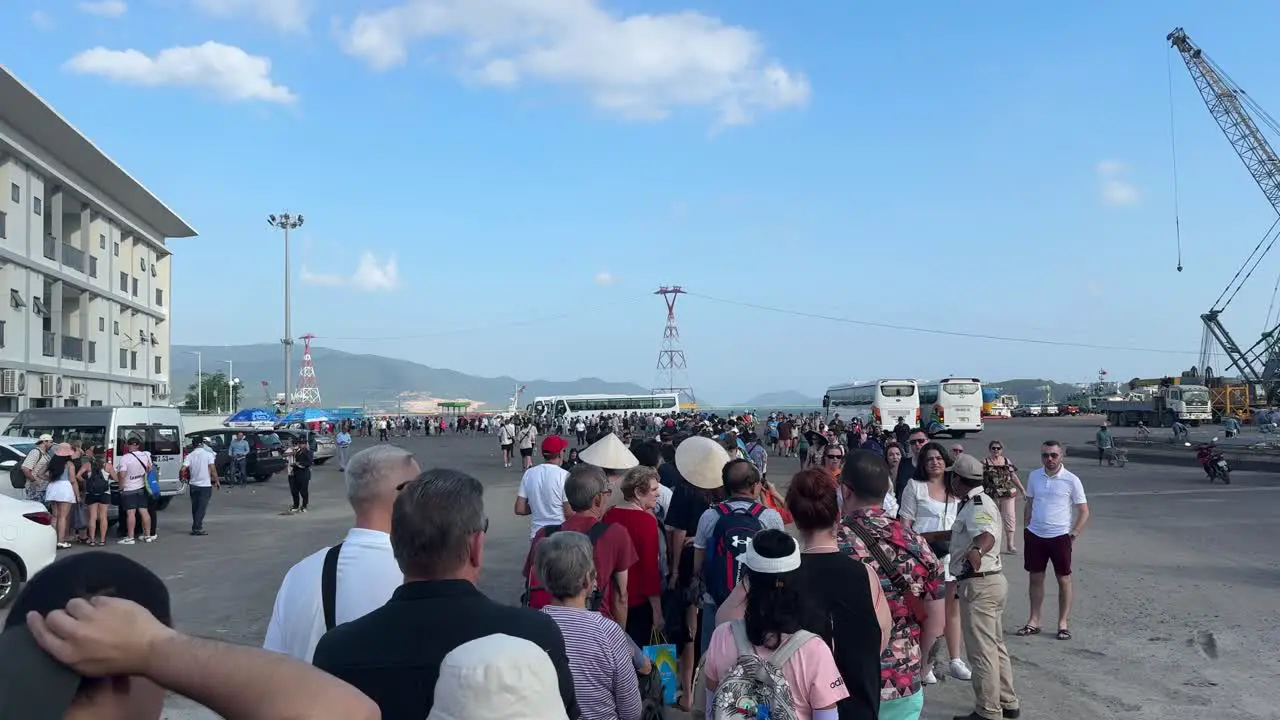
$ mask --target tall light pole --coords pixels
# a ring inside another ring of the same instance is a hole
[[[234,366],[232,360],[221,360],[220,362],[228,365],[228,373],[227,377],[228,387],[228,406],[230,414],[234,414],[235,410],[234,401],[234,388],[235,384],[234,373]]]
[[[201,351],[184,351],[188,354],[194,354],[197,358],[198,365],[197,376],[197,386],[198,408],[198,412],[203,412],[203,382],[202,359],[202,355]]]
[[[289,244],[289,232],[303,226],[304,220],[302,214],[291,214],[287,212],[279,215],[268,215],[268,222],[272,227],[283,230],[284,234],[284,336],[281,341],[284,347],[284,376],[285,408],[286,414],[292,410],[291,373],[292,351],[293,340],[291,333],[291,302]]]

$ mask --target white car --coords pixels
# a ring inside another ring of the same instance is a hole
[[[56,553],[56,532],[52,524],[52,516],[42,504],[0,495],[0,608],[7,607],[17,596],[23,583],[36,573],[54,561]]]

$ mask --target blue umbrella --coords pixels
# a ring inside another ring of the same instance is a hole
[[[265,425],[273,426],[278,419],[273,412],[259,408],[247,408],[239,411],[226,419],[223,424],[229,427],[251,427]]]

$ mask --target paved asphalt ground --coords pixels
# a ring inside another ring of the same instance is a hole
[[[1026,577],[1017,558],[1006,566],[1012,589],[1005,621],[1017,688],[1030,718],[1130,718],[1134,720],[1200,720],[1205,717],[1270,720],[1280,716],[1280,653],[1279,564],[1270,549],[1280,546],[1280,476],[1240,472],[1229,487],[1206,484],[1199,468],[1131,464],[1123,469],[1098,466],[1094,458],[1073,458],[1067,464],[1080,475],[1089,494],[1092,520],[1076,547],[1076,606],[1072,621],[1074,641],[1058,641],[1050,634],[1018,639],[1011,633],[1027,620]],[[284,478],[216,494],[206,526],[211,535],[198,538],[185,534],[188,503],[182,498],[164,515],[159,543],[111,549],[129,554],[159,573],[171,589],[175,618],[183,631],[236,643],[259,644],[263,638],[278,584],[286,570],[300,557],[340,540],[352,517],[344,501],[342,476],[331,464],[314,472],[311,513],[281,517],[289,501]],[[449,466],[464,469],[484,481],[491,520],[482,591],[512,603],[519,595],[519,570],[527,548],[527,521],[510,513],[520,472],[502,470],[495,438],[450,436],[397,440],[416,453],[424,467]],[[1039,442],[1050,437],[1077,444],[1092,437],[1092,421],[1072,418],[998,420],[963,444],[981,454],[988,439],[1002,439],[1020,468],[1037,466]],[[969,712],[973,698],[969,684],[947,679],[927,692],[925,717],[932,720]],[[196,720],[214,716],[175,697],[166,716],[175,720]],[[797,469],[794,460],[774,461],[770,474],[781,481]],[[1052,584],[1045,615],[1051,629],[1056,609]]]

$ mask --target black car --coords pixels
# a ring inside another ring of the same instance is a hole
[[[272,430],[211,429],[189,433],[185,435],[188,447],[209,438],[211,447],[216,453],[215,467],[220,477],[231,477],[230,468],[232,461],[228,450],[237,433],[243,432],[251,450],[247,456],[246,475],[260,482],[270,479],[272,475],[284,471],[287,466],[283,444],[279,434]]]

